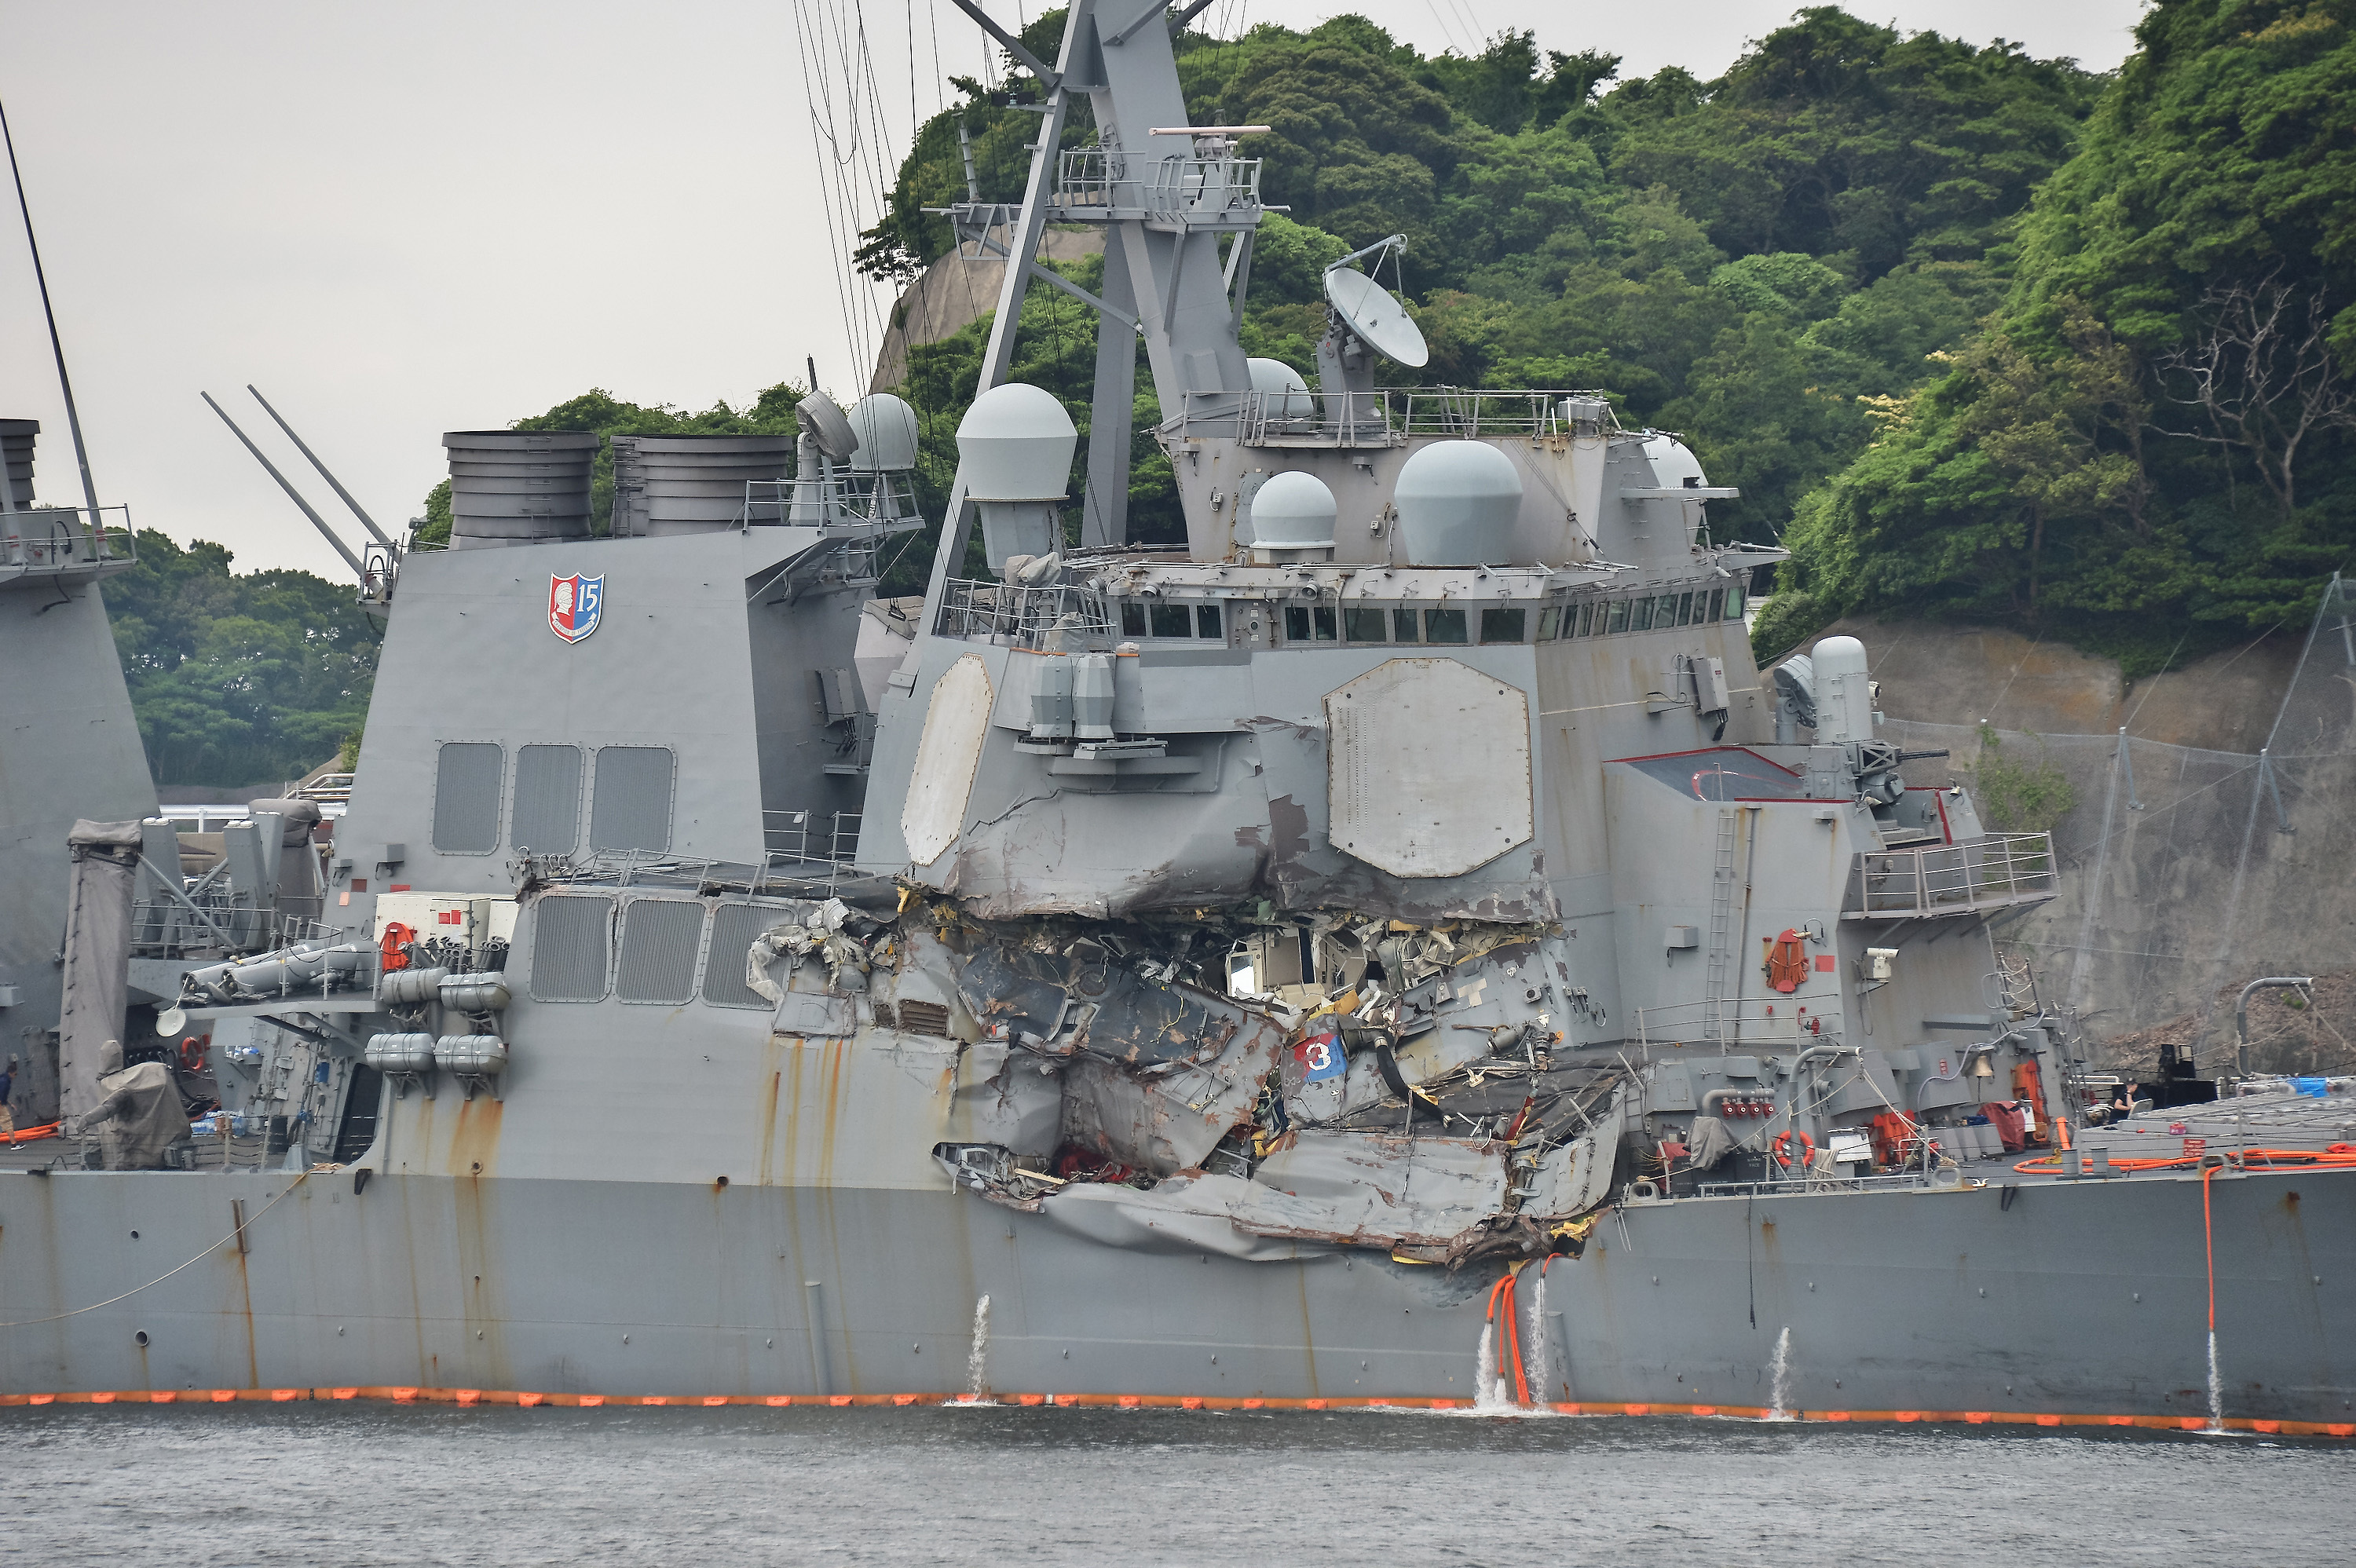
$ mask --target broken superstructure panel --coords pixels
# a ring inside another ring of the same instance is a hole
[[[1067,916],[1000,922],[913,898],[872,984],[877,1024],[906,1029],[918,1019],[963,1039],[978,1059],[953,1131],[932,1152],[958,1185],[1108,1243],[1278,1260],[1339,1247],[1373,1247],[1433,1264],[1535,1252],[1607,1194],[1619,1145],[1618,1071],[1555,1062],[1562,1034],[1552,1026],[1568,974],[1558,932],[1472,921],[1430,927],[1344,912],[1281,920],[1264,905],[1158,922],[1091,922]]]

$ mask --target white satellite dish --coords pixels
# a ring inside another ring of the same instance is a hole
[[[177,1006],[159,1013],[156,1018],[156,1031],[161,1038],[177,1035],[186,1026],[187,1021],[185,1012]]]
[[[1423,367],[1429,360],[1429,349],[1423,336],[1399,302],[1370,275],[1347,268],[1335,268],[1324,273],[1324,286],[1328,301],[1344,324],[1362,340],[1391,361],[1411,368]]]
[[[824,393],[811,392],[796,406],[796,412],[821,453],[829,459],[839,462],[848,461],[858,449],[859,440],[843,411]]]

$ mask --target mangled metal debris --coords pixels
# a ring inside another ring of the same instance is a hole
[[[1261,909],[1178,923],[979,920],[943,901],[901,913],[867,984],[875,1018],[888,1028],[929,1007],[980,1061],[959,1108],[964,1127],[993,1138],[937,1144],[934,1157],[960,1187],[1108,1244],[1273,1261],[1344,1247],[1379,1248],[1408,1260],[1457,1264],[1502,1253],[1534,1252],[1608,1193],[1618,1142],[1617,1071],[1552,1064],[1568,967],[1558,931],[1476,921],[1425,927],[1342,912],[1277,923]]]

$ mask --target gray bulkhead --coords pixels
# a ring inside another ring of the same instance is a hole
[[[55,1048],[70,872],[68,837],[77,818],[112,823],[155,816],[156,796],[100,586],[101,579],[134,564],[127,529],[93,536],[81,510],[31,507],[35,421],[0,421],[8,459],[0,469],[0,1061],[19,1060],[14,1094],[20,1126],[52,1119],[59,1105]]]
[[[825,771],[841,756],[815,705],[811,671],[850,667],[863,589],[786,582],[780,568],[818,543],[817,529],[768,527],[670,538],[576,540],[504,549],[413,553],[403,564],[348,813],[337,833],[334,892],[378,892],[395,882],[434,891],[513,894],[515,853],[762,863],[766,813],[855,811],[858,782]],[[569,643],[552,633],[546,613],[552,577],[603,577],[601,621],[591,634]]]

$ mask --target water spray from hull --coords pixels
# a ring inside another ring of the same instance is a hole
[[[988,1356],[990,1335],[989,1315],[991,1297],[986,1294],[978,1297],[975,1307],[968,1368],[968,1393],[976,1400],[989,1399],[991,1392],[988,1373]]]

